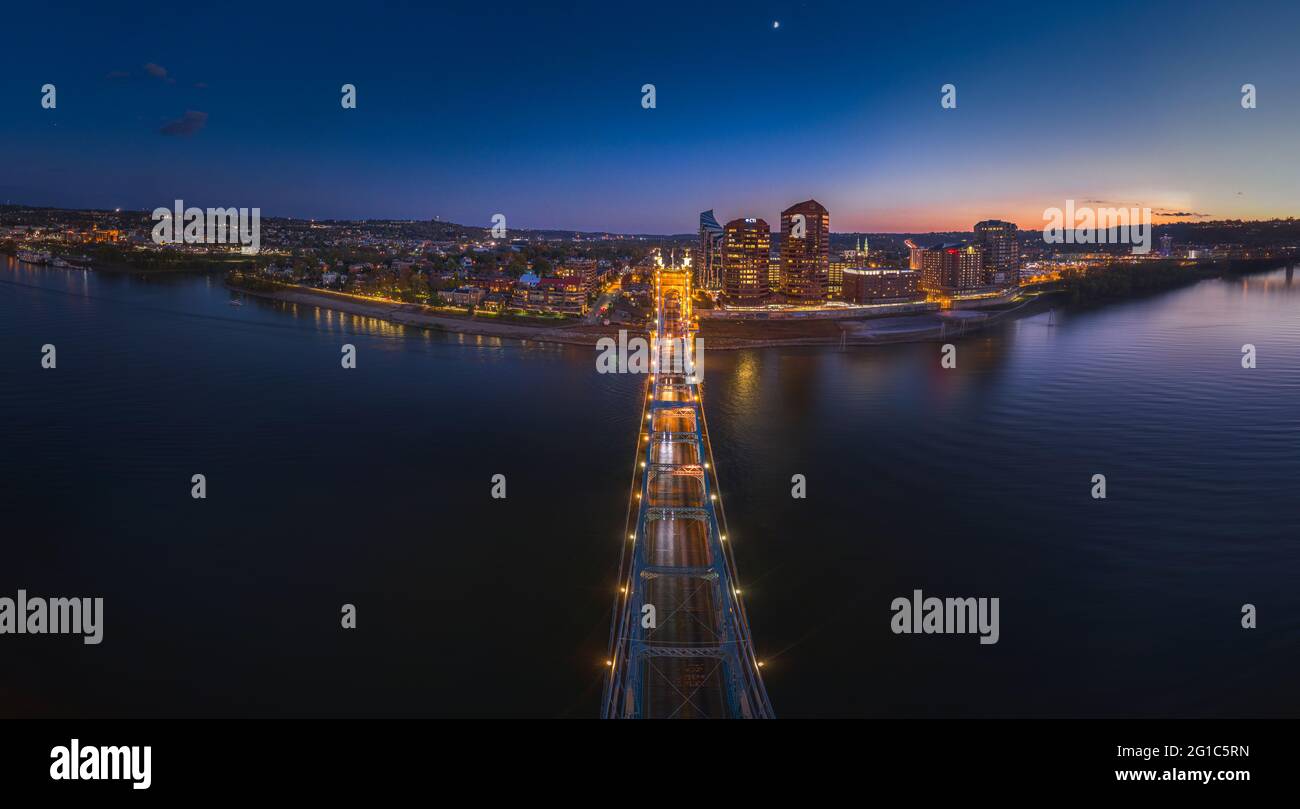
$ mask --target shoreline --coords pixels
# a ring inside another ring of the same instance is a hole
[[[757,337],[711,333],[718,330],[717,322],[703,320],[699,335],[712,350],[807,346],[862,346],[907,343],[974,334],[1013,315],[1037,313],[1042,302],[1059,296],[1059,292],[1030,293],[1025,299],[1008,308],[993,310],[948,310],[948,314],[938,313],[791,323],[783,331],[805,330],[786,337]],[[226,281],[226,288],[247,296],[297,305],[306,305],[433,331],[595,347],[601,338],[617,338],[620,330],[635,333],[643,330],[616,325],[537,325],[493,322],[479,318],[444,314],[423,305],[366,299],[332,291],[295,287],[271,290],[253,290]],[[774,321],[739,321],[741,328],[772,330]]]
[[[296,287],[276,290],[253,290],[227,282],[225,287],[246,296],[292,304],[313,306],[363,317],[371,317],[400,325],[440,332],[458,333],[514,339],[595,346],[601,337],[618,335],[614,327],[586,327],[603,331],[584,333],[571,326],[547,326],[497,322],[476,318],[449,315],[422,305],[366,299],[337,292]]]

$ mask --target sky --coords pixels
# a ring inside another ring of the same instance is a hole
[[[980,219],[1001,218],[1037,230],[1047,207],[1106,203],[1150,206],[1161,221],[1300,215],[1300,5],[1293,2],[956,3],[754,2],[742,3],[337,3],[238,5],[21,4],[7,9],[0,75],[0,202],[66,207],[151,209],[174,204],[260,207],[264,216],[432,219],[490,226],[493,214],[504,213],[509,227],[652,233],[694,232],[700,211],[714,208],[720,221],[755,215],[776,222],[783,207],[813,197],[829,207],[833,231],[908,232],[967,230]],[[1256,109],[1242,109],[1242,84],[1256,86]],[[356,86],[356,109],[342,108],[342,84]],[[956,108],[941,108],[941,86],[956,87]],[[43,109],[41,87],[54,84],[56,108]],[[655,108],[643,108],[645,84],[655,85]]]

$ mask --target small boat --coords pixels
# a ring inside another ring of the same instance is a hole
[[[236,299],[232,299],[229,301],[229,305],[234,306],[243,306],[243,301]]]

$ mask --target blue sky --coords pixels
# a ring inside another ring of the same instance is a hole
[[[1296,3],[1156,2],[1075,5],[937,3],[457,4],[316,4],[267,6],[31,4],[8,9],[0,94],[0,201],[79,207],[153,208],[181,197],[189,204],[258,206],[266,216],[444,218],[484,226],[500,211],[512,226],[648,232],[692,232],[699,210],[715,207],[721,220],[752,214],[774,221],[786,205],[814,196],[830,208],[835,231],[964,229],[979,218],[999,217],[1041,227],[1041,209],[1072,199],[1133,203],[1202,217],[1247,218],[1300,214],[1300,59],[1294,39],[1300,20]],[[957,109],[940,109],[940,86],[957,85]],[[357,85],[357,109],[341,109],[339,87]],[[58,108],[41,109],[40,86],[56,84]],[[1242,110],[1240,87],[1257,86],[1258,108]],[[641,108],[641,86],[656,85],[656,109]]]

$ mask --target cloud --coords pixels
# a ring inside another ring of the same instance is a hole
[[[199,111],[186,111],[182,117],[166,123],[157,131],[161,134],[169,136],[184,137],[192,136],[205,127],[208,117],[208,113]]]
[[[1151,211],[1153,216],[1162,217],[1209,219],[1214,215],[1205,213],[1186,211],[1181,211],[1167,208],[1155,207]],[[1148,207],[1138,202],[1118,202],[1110,200],[1094,199],[1085,199],[1082,204],[1120,208],[1139,208]]]
[[[144,65],[144,69],[149,75],[163,80],[169,83],[175,83],[175,79],[170,77],[166,68],[160,65],[151,62]]]

